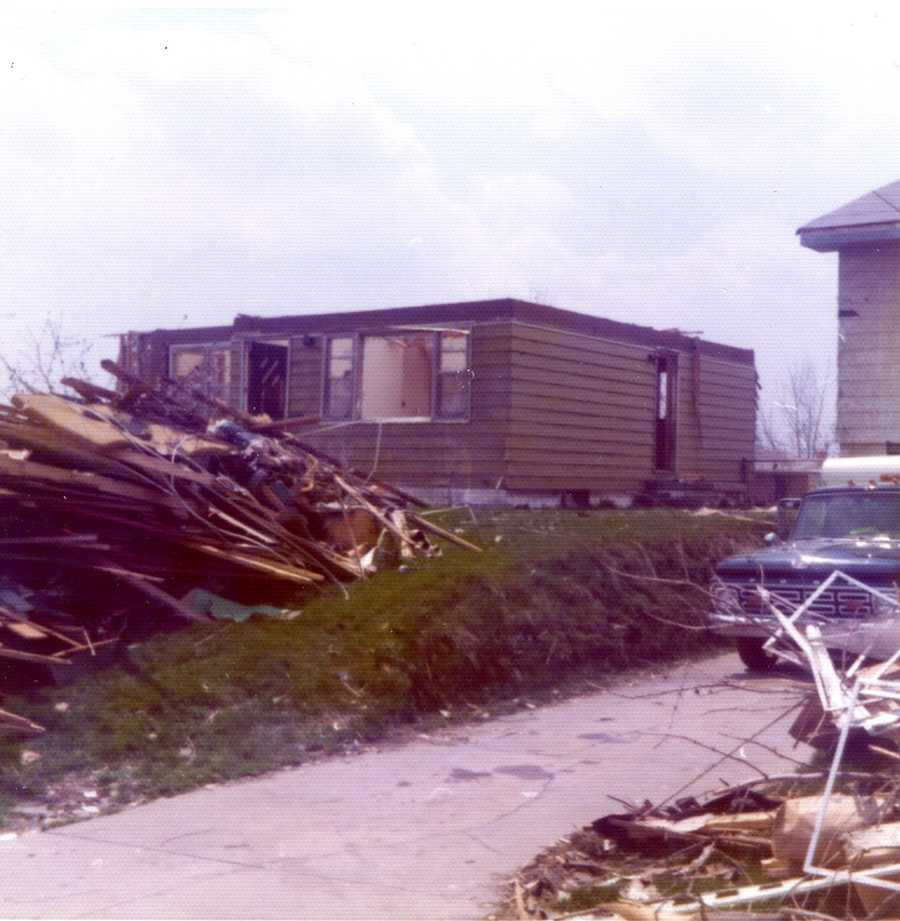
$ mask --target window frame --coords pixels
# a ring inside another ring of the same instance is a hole
[[[250,354],[253,343],[277,345],[286,348],[286,370],[284,382],[284,418],[289,418],[291,414],[291,374],[293,359],[293,338],[289,336],[277,335],[251,335],[240,338],[240,379],[239,408],[244,412],[249,412]]]
[[[228,379],[224,389],[224,394],[209,393],[208,385],[205,389],[206,396],[229,404],[234,382],[235,369],[234,365],[231,340],[220,340],[218,341],[188,342],[179,342],[169,343],[168,347],[167,376],[172,380],[177,382],[185,380],[186,376],[178,377],[175,373],[175,358],[178,351],[188,352],[202,350],[204,354],[203,362],[206,362],[209,355],[213,350],[226,352],[228,356]]]
[[[678,398],[681,364],[679,352],[671,349],[661,348],[654,353],[655,396],[653,413],[654,423],[654,473],[659,474],[670,474],[677,477],[678,471],[680,402]],[[665,451],[670,462],[667,466],[660,466],[659,422],[664,422]],[[659,412],[662,398],[663,374],[665,374],[665,394],[666,416],[660,419]]]
[[[322,365],[320,414],[321,420],[335,423],[355,421],[358,411],[358,356],[360,345],[358,333],[339,333],[322,336]],[[329,414],[330,380],[330,367],[332,342],[339,339],[351,339],[351,386],[352,390],[349,415],[344,416],[337,416]]]
[[[322,388],[320,409],[323,422],[343,423],[350,422],[377,424],[389,422],[414,424],[439,422],[452,424],[467,423],[471,420],[471,330],[456,327],[405,326],[390,328],[381,327],[350,332],[336,332],[323,335],[322,362]],[[426,416],[411,416],[368,418],[362,417],[362,359],[365,338],[389,338],[415,334],[420,335],[430,333],[433,341],[431,375],[430,414]],[[465,409],[462,415],[440,415],[439,410],[442,337],[443,333],[462,333],[466,339],[465,359],[467,378]],[[351,358],[353,395],[350,415],[346,417],[331,416],[328,412],[331,349],[332,340],[352,339],[352,353]]]

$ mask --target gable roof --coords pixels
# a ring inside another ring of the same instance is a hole
[[[831,251],[855,243],[871,243],[886,240],[900,239],[900,180],[866,194],[831,212],[812,220],[797,230],[802,245],[821,251]]]

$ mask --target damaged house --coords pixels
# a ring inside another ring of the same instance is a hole
[[[151,382],[164,376],[193,381],[208,394],[248,413],[286,421],[306,442],[345,465],[396,484],[430,502],[585,504],[602,497],[627,502],[636,495],[710,489],[735,498],[745,497],[753,455],[757,385],[753,351],[513,299],[273,318],[239,315],[230,326],[131,333],[123,338],[122,361],[131,373]]]

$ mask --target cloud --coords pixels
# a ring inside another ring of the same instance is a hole
[[[703,329],[712,338],[756,347],[767,381],[803,351],[831,355],[834,339],[834,260],[799,249],[792,231],[804,221],[895,177],[900,78],[893,42],[900,11],[876,2],[853,9],[787,4],[514,4],[461,3],[441,10],[419,4],[331,4],[277,11],[156,10],[90,13],[72,7],[0,18],[0,189],[0,290],[10,339],[28,316],[60,310],[77,326],[97,333],[135,327],[226,322],[240,309],[263,313],[384,306],[504,295],[535,296],[572,308],[653,325]]]

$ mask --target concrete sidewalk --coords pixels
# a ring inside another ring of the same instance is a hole
[[[641,801],[667,795],[716,760],[716,756],[692,743],[657,734],[676,733],[731,750],[736,743],[725,735],[749,735],[777,716],[776,706],[791,699],[782,678],[752,679],[745,682],[777,693],[759,695],[735,688],[713,694],[689,688],[726,678],[747,679],[734,656],[724,656],[671,674],[474,726],[463,726],[398,748],[321,762],[252,780],[162,800],[123,813],[0,842],[3,876],[0,917],[197,918],[477,918],[487,914],[504,880],[554,839],[617,807],[604,794]],[[753,773],[735,762],[721,765],[698,789],[716,785],[720,776],[741,781]],[[793,768],[772,754],[747,745],[746,756],[764,767]],[[788,718],[761,737],[770,745],[784,743]]]

